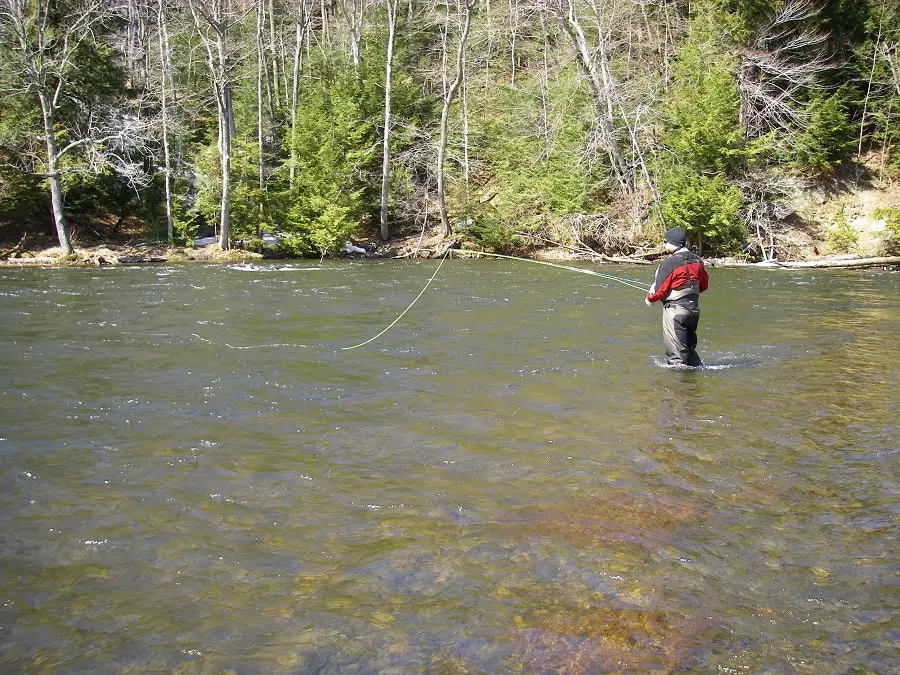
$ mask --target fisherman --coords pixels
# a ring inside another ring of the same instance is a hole
[[[701,359],[696,351],[699,316],[699,294],[708,289],[708,276],[701,259],[686,247],[686,231],[679,227],[666,230],[664,240],[665,250],[670,254],[657,269],[654,282],[644,300],[648,306],[657,301],[663,301],[663,332],[667,364],[697,367],[702,366]]]

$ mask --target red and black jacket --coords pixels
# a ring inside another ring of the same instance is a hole
[[[708,276],[702,261],[699,257],[686,248],[681,248],[668,257],[658,268],[654,283],[647,295],[647,300],[651,302],[663,301],[670,302],[689,299],[696,301],[698,294],[708,289]]]

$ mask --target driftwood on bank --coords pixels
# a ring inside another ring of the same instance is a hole
[[[900,256],[883,256],[878,257],[805,261],[793,262],[786,262],[770,261],[752,264],[755,267],[796,269],[819,268],[860,268],[878,266],[900,266]]]
[[[14,246],[8,249],[0,251],[0,259],[6,259],[14,256],[24,251],[24,243],[27,237],[27,233],[24,233],[18,243]]]
[[[515,234],[523,237],[527,237],[538,240],[556,247],[565,249],[577,254],[585,255],[593,259],[614,263],[627,263],[645,265],[652,265],[653,263],[640,257],[627,257],[609,256],[597,252],[585,245],[575,247],[548,239],[534,234],[516,231]]]

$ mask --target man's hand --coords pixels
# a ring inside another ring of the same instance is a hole
[[[644,301],[647,306],[652,306],[652,304],[649,299],[645,296],[645,297]]]

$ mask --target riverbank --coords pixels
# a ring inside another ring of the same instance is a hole
[[[264,256],[258,253],[237,249],[224,251],[215,244],[196,248],[141,243],[133,244],[98,243],[93,245],[75,247],[72,254],[64,255],[59,246],[41,246],[27,247],[23,245],[15,250],[0,251],[0,266],[15,267],[96,267],[129,264],[177,263],[197,262],[218,263],[246,262],[252,260],[261,260]]]
[[[265,255],[251,251],[235,249],[224,251],[215,244],[202,247],[169,247],[145,244],[130,245],[100,244],[95,246],[77,247],[71,255],[63,255],[60,247],[49,247],[31,250],[24,249],[0,260],[0,267],[98,267],[143,264],[203,263],[244,263],[266,259]],[[879,266],[900,268],[900,256],[858,256],[835,255],[800,261],[766,261],[758,262],[735,258],[705,258],[708,267],[745,267],[798,269],[811,268],[855,268]],[[417,239],[415,243],[405,240],[398,240],[368,247],[375,252],[362,254],[342,254],[342,257],[400,259],[441,257],[448,253],[452,257],[477,257],[482,250],[469,246],[458,247],[458,241],[437,239],[422,242]],[[628,264],[644,266],[655,264],[655,259],[664,256],[664,251],[652,251],[639,258],[613,257],[585,251],[576,251],[560,246],[549,246],[545,248],[530,250],[524,257],[550,261],[565,261],[582,260],[603,263]]]
[[[118,239],[93,239],[76,243],[73,254],[65,255],[53,239],[48,236],[23,235],[17,243],[0,244],[0,267],[94,267],[141,264],[195,263],[237,263],[286,258],[274,246],[261,253],[237,247],[224,251],[216,244],[198,240],[196,246],[168,246],[164,243],[139,242],[140,228],[136,227]],[[891,248],[884,245],[888,235],[886,221],[873,204],[900,204],[900,197],[895,189],[890,200],[870,198],[867,208],[853,209],[857,216],[842,222],[854,232],[853,253],[835,253],[829,243],[829,227],[823,223],[840,220],[835,214],[846,212],[846,202],[828,218],[820,211],[815,214],[821,227],[799,227],[787,229],[764,255],[720,258],[704,258],[710,267],[740,267],[744,266],[802,268],[900,266],[900,256],[885,255]],[[338,257],[395,259],[476,256],[480,251],[493,252],[472,242],[464,230],[446,238],[439,226],[427,230],[396,237],[384,242],[374,237],[356,239]],[[662,246],[637,248],[628,256],[610,256],[599,253],[579,242],[561,242],[531,235],[520,237],[514,254],[520,257],[563,261],[582,260],[595,262],[654,266],[666,254]],[[798,207],[796,212],[803,214],[802,221],[808,223],[812,213]],[[807,204],[816,202],[807,198]]]

